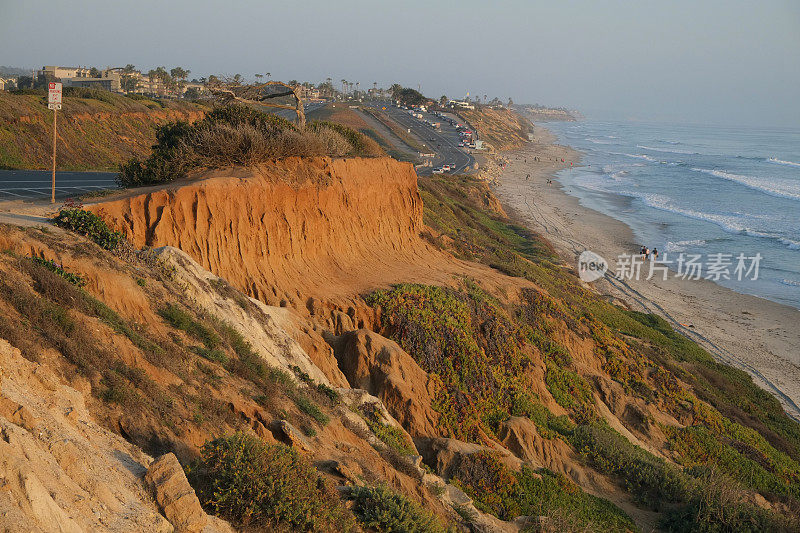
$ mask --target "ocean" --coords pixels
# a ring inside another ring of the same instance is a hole
[[[710,261],[727,264],[730,259],[729,278],[704,272],[703,276],[739,292],[755,295],[800,309],[800,129],[772,128],[746,128],[630,122],[589,121],[548,123],[547,128],[557,135],[560,143],[575,147],[584,153],[581,166],[562,170],[557,177],[568,193],[579,198],[581,204],[627,223],[641,245],[656,248],[674,271],[680,254],[701,256],[699,261],[707,266]],[[743,253],[749,267],[758,262],[758,275],[736,275],[737,259]],[[752,260],[758,253],[762,259]]]

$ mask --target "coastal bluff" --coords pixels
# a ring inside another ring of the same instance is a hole
[[[163,187],[138,190],[122,198],[98,203],[88,207],[119,231],[137,248],[171,246],[181,249],[210,271],[226,279],[238,289],[259,300],[276,304],[301,297],[352,293],[363,282],[365,287],[379,280],[384,281],[394,270],[423,269],[452,260],[421,239],[423,206],[413,165],[388,158],[359,158],[335,159],[321,158],[286,158],[249,169],[219,170],[205,173],[192,180],[177,182]]]

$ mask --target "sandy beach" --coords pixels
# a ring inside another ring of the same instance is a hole
[[[608,216],[580,205],[578,199],[570,195],[553,176],[556,171],[580,163],[580,153],[573,149],[554,144],[555,137],[544,128],[535,127],[535,140],[523,149],[505,154],[510,163],[494,185],[495,192],[512,215],[551,241],[565,261],[574,265],[583,250],[595,251],[609,262],[609,271],[604,278],[591,284],[594,290],[623,302],[632,309],[659,314],[671,323],[674,328],[700,344],[720,361],[740,368],[752,375],[755,382],[778,397],[789,415],[800,421],[800,310],[753,296],[741,294],[706,280],[693,281],[676,278],[673,272],[665,281],[658,277],[651,280],[619,280],[613,276],[617,255],[635,253],[641,246],[627,225]]]

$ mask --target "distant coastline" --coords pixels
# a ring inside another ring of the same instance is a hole
[[[797,309],[755,296],[743,294],[706,280],[688,281],[671,278],[666,281],[618,281],[610,275],[592,285],[594,289],[632,309],[662,315],[674,328],[704,347],[720,361],[746,370],[761,387],[774,394],[793,418],[800,420],[800,335],[794,326],[800,316]],[[570,147],[558,145],[554,134],[541,126],[534,126],[535,140],[525,148],[508,154],[509,163],[494,189],[505,207],[530,228],[549,239],[566,262],[573,266],[582,250],[592,250],[609,260],[611,272],[614,268],[612,259],[621,253],[627,253],[639,246],[629,226],[607,215],[583,206],[557,179],[558,171],[581,162],[582,153]]]

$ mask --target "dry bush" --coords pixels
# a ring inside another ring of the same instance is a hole
[[[377,157],[385,155],[379,144],[374,140],[366,135],[362,135],[362,147],[361,151],[360,156],[371,157]]]
[[[270,152],[265,135],[250,124],[242,124],[234,125],[218,124],[204,124],[193,131],[182,140],[179,149],[187,154],[193,154],[195,159],[200,165],[209,167],[239,165],[249,165],[267,157]]]
[[[353,146],[343,135],[329,128],[321,128],[316,131],[308,130],[307,134],[314,136],[323,144],[326,154],[332,157],[342,157],[347,155],[353,151]]]
[[[326,155],[325,146],[316,136],[303,132],[285,130],[274,135],[266,139],[269,150],[270,157],[274,158],[289,157],[305,157]]]

